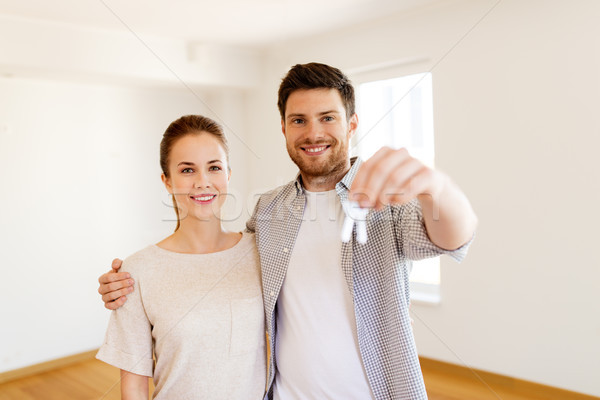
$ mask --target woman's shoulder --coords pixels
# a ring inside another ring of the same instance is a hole
[[[246,240],[255,240],[255,233],[253,232],[246,231],[242,231],[242,237],[241,241]]]
[[[246,248],[256,247],[255,233],[253,232],[244,231],[242,232],[242,236],[241,238],[236,246],[241,248],[248,249]]]
[[[159,253],[157,250],[157,246],[153,245],[150,245],[132,254],[126,258],[123,262],[121,271],[126,272],[137,272],[149,269],[156,264],[159,257]]]
[[[255,246],[255,233],[247,231],[242,231],[238,232],[229,232],[230,238],[229,246],[223,251],[226,252],[234,250],[239,250],[245,248],[252,247],[250,246]]]
[[[239,258],[241,256],[249,262],[254,263],[258,263],[258,251],[257,247],[254,233],[243,232],[242,238],[236,246],[237,250],[235,255]]]
[[[236,242],[232,244],[229,248],[218,252],[205,254],[205,256],[213,258],[226,259],[232,258],[238,260],[241,256],[245,256],[252,252],[256,252],[256,246],[255,237],[254,233],[242,232],[234,233]],[[241,233],[241,237],[237,236]]]

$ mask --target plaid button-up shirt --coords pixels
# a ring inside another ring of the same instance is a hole
[[[387,206],[379,212],[371,210],[367,216],[367,226],[368,240],[366,244],[356,243],[355,231],[351,242],[342,244],[341,267],[353,298],[360,353],[371,389],[376,400],[401,399],[427,399],[409,316],[409,276],[411,261],[446,254],[459,261],[465,256],[468,244],[454,251],[443,250],[430,241],[426,232],[419,203],[415,200],[407,204]],[[272,398],[272,385],[276,372],[275,352],[277,299],[284,280],[291,255],[302,220],[305,204],[305,194],[299,174],[295,180],[261,196],[247,225],[248,230],[256,232],[256,240],[261,263],[265,312],[271,352],[268,382],[269,392],[268,398]],[[348,193],[361,161],[357,160],[342,180],[336,184],[336,191],[343,205],[348,200]]]

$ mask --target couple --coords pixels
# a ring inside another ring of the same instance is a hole
[[[243,234],[223,231],[218,217],[230,176],[227,145],[219,125],[201,116],[185,116],[169,125],[161,144],[162,180],[173,196],[179,221],[175,234],[125,259],[122,272],[112,271],[101,276],[99,289],[107,308],[114,309],[105,341],[97,357],[121,368],[123,398],[148,398],[148,377],[154,377],[155,398],[262,399],[265,389],[270,399],[427,399],[413,337],[408,309],[410,261],[445,254],[462,260],[476,227],[476,218],[464,193],[446,176],[423,165],[404,150],[381,149],[366,162],[349,159],[349,142],[359,123],[354,107],[354,90],[348,78],[338,69],[322,64],[312,63],[293,66],[280,84],[278,103],[288,153],[301,172],[294,181],[261,196]],[[369,210],[366,220],[368,239],[365,244],[357,243],[355,231],[350,242],[342,243],[340,235],[344,215],[343,206],[353,200]],[[266,363],[264,323],[271,352]],[[120,262],[116,259],[112,269],[119,270]]]

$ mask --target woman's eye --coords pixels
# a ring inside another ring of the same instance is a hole
[[[186,168],[181,171],[183,173],[192,173],[193,171],[193,169],[191,168]]]
[[[220,171],[221,169],[221,167],[217,166],[212,166],[208,169],[211,171]]]

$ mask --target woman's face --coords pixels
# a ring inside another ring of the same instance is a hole
[[[187,135],[177,140],[174,144],[169,155],[169,177],[162,177],[167,189],[174,197],[177,203],[181,224],[187,217],[202,220],[207,220],[220,217],[220,210],[225,200],[228,189],[229,174],[226,154],[219,140],[211,134],[205,133]]]

